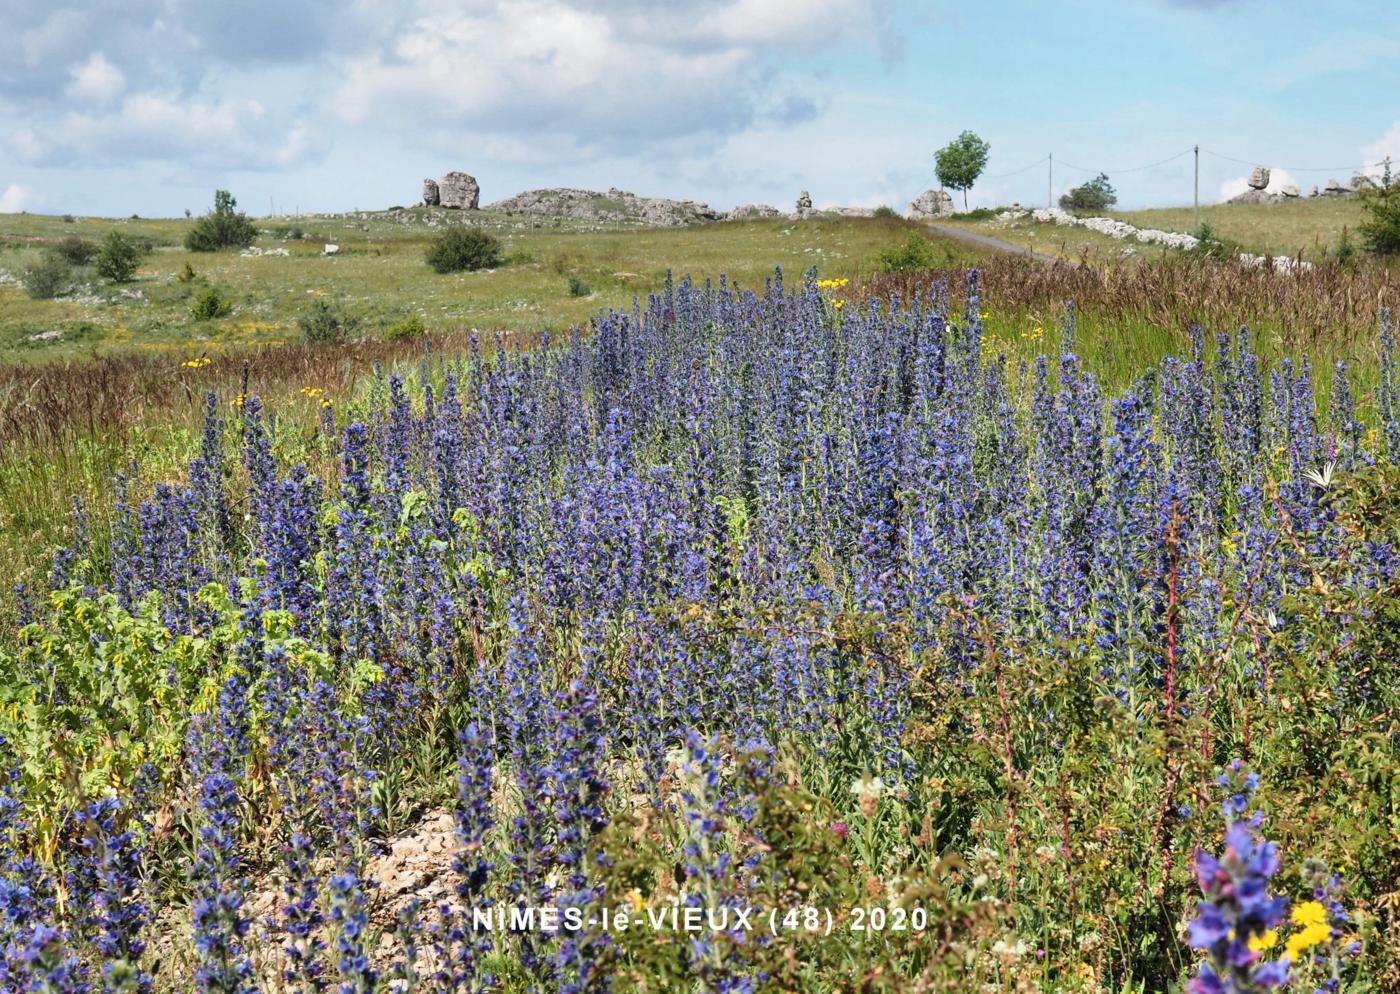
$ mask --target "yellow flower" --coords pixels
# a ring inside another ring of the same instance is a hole
[[[1292,910],[1290,916],[1293,923],[1302,926],[1311,926],[1326,923],[1326,910],[1323,905],[1316,901],[1308,901],[1295,906]]]
[[[1262,935],[1254,936],[1249,939],[1248,944],[1250,949],[1257,952],[1272,949],[1277,945],[1278,939],[1278,933],[1276,929],[1271,929]]]
[[[1330,936],[1330,928],[1324,923],[1319,922],[1308,925],[1299,932],[1291,936],[1287,942],[1284,956],[1295,961],[1303,951],[1328,940]]]

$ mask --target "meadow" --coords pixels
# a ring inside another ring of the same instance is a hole
[[[1385,991],[1400,987],[1400,598],[1400,379],[1387,270],[1330,267],[1288,275],[1188,259],[1043,266],[1002,256],[970,267],[953,249],[940,272],[882,273],[871,261],[905,226],[819,221],[717,232],[547,233],[494,275],[552,285],[612,245],[588,275],[690,244],[707,281],[656,273],[657,290],[631,305],[631,285],[607,286],[620,310],[559,300],[556,324],[474,335],[466,291],[422,338],[199,351],[176,345],[0,368],[6,558],[14,584],[0,661],[0,979],[22,991],[1058,991],[1062,992]],[[341,258],[199,258],[255,280],[256,266],[364,266],[337,279],[389,280],[421,245],[376,256],[367,239]],[[453,838],[408,879],[384,864],[439,815]],[[580,928],[487,928],[472,911],[572,912]],[[717,278],[743,238],[753,256],[788,238],[796,264]],[[387,318],[412,295],[384,284],[357,305]],[[713,912],[713,928],[654,927],[673,909]],[[307,295],[291,282],[277,314]]]

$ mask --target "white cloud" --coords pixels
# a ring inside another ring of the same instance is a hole
[[[1387,158],[1391,159],[1392,174],[1400,173],[1400,121],[1397,121],[1382,137],[1375,142],[1364,147],[1361,151],[1367,174],[1380,178],[1384,171],[1383,161]]]
[[[125,78],[120,69],[109,62],[101,51],[92,54],[85,63],[73,65],[69,70],[72,81],[65,92],[71,99],[90,103],[105,104],[116,98],[125,87]]]
[[[1219,199],[1224,202],[1249,190],[1248,175],[1228,179],[1220,185]],[[1280,168],[1270,168],[1270,178],[1266,191],[1272,193],[1280,193],[1284,186],[1292,185],[1302,191],[1302,187],[1297,182],[1287,171]]]
[[[36,162],[43,156],[43,146],[34,131],[26,128],[14,132],[10,137],[10,147],[16,157],[23,162]]]
[[[36,196],[33,190],[28,187],[15,183],[10,183],[0,195],[0,213],[18,213],[35,206],[43,199]]]
[[[692,1],[663,5],[614,0],[417,0],[416,12],[385,46],[351,59],[342,81],[327,106],[345,122],[414,131],[439,130],[461,142],[463,128],[477,145],[511,135],[528,135],[532,144],[559,158],[615,152],[619,142],[630,147],[658,147],[677,138],[696,140],[737,133],[760,121],[808,120],[818,110],[810,79],[777,69],[769,59],[780,51],[850,44],[852,38],[877,41],[887,22],[882,0],[731,0],[718,8]]]
[[[274,120],[257,100],[245,99],[185,99],[167,93],[139,93],[124,97],[116,108],[99,113],[75,111],[59,117],[43,135],[29,131],[14,139],[37,153],[45,164],[65,164],[99,157],[132,161],[174,159],[193,165],[219,169],[255,169],[292,166],[319,152],[322,146],[303,123]]]

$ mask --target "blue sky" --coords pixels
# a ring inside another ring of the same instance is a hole
[[[538,186],[622,187],[639,193],[700,199],[722,208],[755,201],[789,208],[802,188],[821,206],[903,204],[933,183],[932,153],[963,129],[974,129],[992,144],[987,176],[970,193],[973,204],[1044,203],[1047,153],[1056,160],[1053,196],[1104,169],[1127,207],[1190,203],[1192,156],[1140,169],[1201,144],[1201,199],[1212,202],[1241,187],[1252,162],[1276,167],[1275,185],[1291,180],[1304,190],[1400,151],[1400,5],[1388,0],[1299,5],[1258,0],[1144,0],[949,4],[887,0],[263,0],[2,0],[0,15],[0,210],[156,216],[206,210],[215,187],[231,188],[251,213],[363,209],[415,202],[423,178],[459,168],[479,178],[484,203]]]

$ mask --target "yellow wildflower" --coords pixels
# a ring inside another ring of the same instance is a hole
[[[1278,939],[1278,933],[1276,929],[1271,929],[1263,934],[1251,937],[1248,942],[1248,945],[1251,950],[1257,952],[1268,950],[1273,948],[1277,945]]]
[[[1308,925],[1299,932],[1291,936],[1287,942],[1284,955],[1291,960],[1297,960],[1302,952],[1327,940],[1330,936],[1330,927],[1326,924],[1321,922]]]
[[[1316,901],[1308,901],[1295,906],[1292,910],[1290,916],[1293,923],[1302,926],[1311,926],[1325,923],[1327,915],[1326,910],[1322,904]]]

